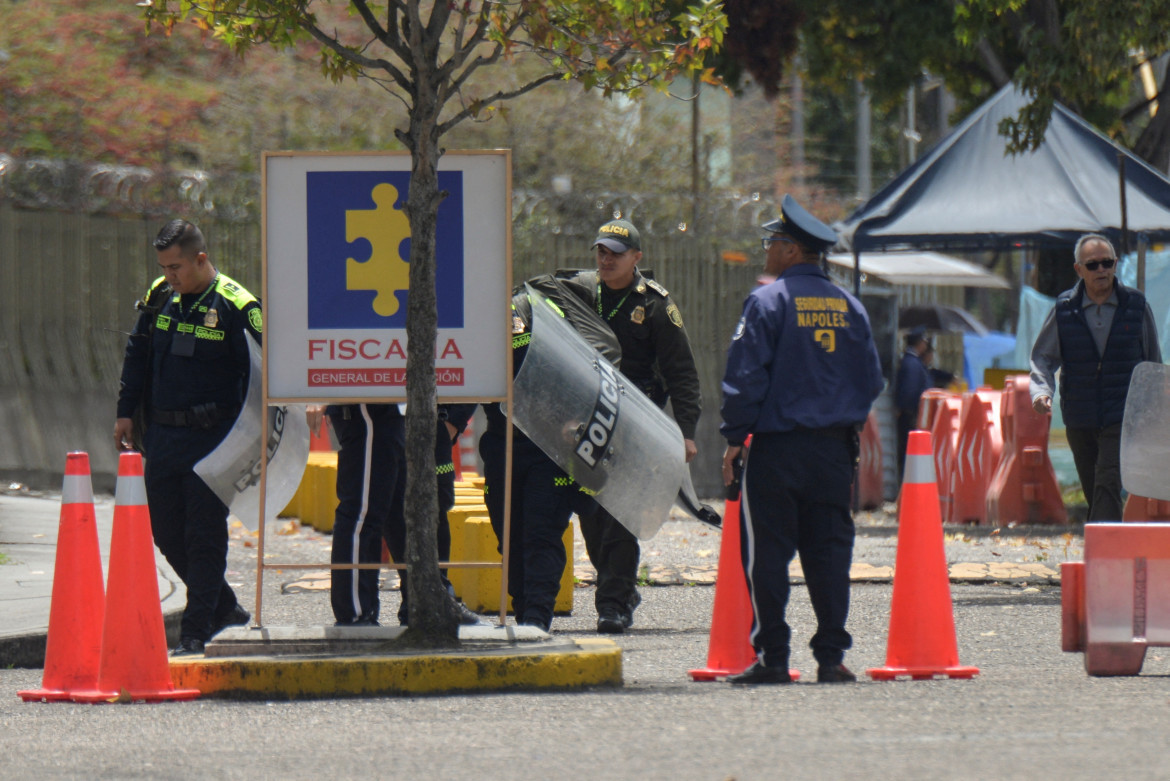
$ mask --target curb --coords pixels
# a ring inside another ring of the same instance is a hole
[[[553,690],[560,691],[602,686],[622,687],[621,649],[611,640],[600,638],[563,639],[547,637],[525,641],[478,642],[464,638],[464,646],[450,651],[388,653],[385,646],[398,630],[386,628],[363,653],[361,643],[332,639],[333,646],[350,654],[280,654],[279,643],[268,643],[261,654],[180,658],[169,662],[175,688],[197,688],[203,696],[242,699],[307,699],[331,697],[442,694],[446,693]],[[241,643],[232,643],[230,636],[223,650],[240,652]],[[265,633],[304,632],[303,630],[266,629]],[[253,630],[227,630],[240,637]],[[208,646],[208,654],[216,653],[214,642]]]
[[[0,667],[40,669],[44,667],[47,642],[47,627],[46,629],[17,635],[0,635]],[[183,608],[164,612],[163,618],[168,648],[178,645]]]

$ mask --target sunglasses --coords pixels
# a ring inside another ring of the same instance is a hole
[[[787,236],[780,235],[776,236],[766,237],[761,238],[761,245],[764,251],[768,251],[770,243],[777,242],[785,242],[795,244],[796,242]]]
[[[1100,267],[1106,269],[1112,269],[1116,262],[1116,259],[1106,259],[1098,261],[1093,261],[1082,264],[1088,271],[1095,271]]]

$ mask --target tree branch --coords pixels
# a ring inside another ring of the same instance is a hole
[[[981,38],[975,47],[978,58],[998,90],[1011,81],[1012,79],[1005,69],[998,56],[986,38]]]
[[[402,89],[410,91],[412,84],[404,73],[388,60],[381,58],[373,58],[367,57],[350,48],[343,45],[336,39],[322,31],[317,26],[306,21],[302,23],[302,29],[306,30],[314,39],[343,59],[354,63],[362,67],[385,71]]]
[[[565,75],[562,73],[548,73],[514,90],[502,90],[491,96],[478,102],[480,106],[484,106],[499,102],[503,102],[527,93],[547,82],[561,79]],[[471,107],[466,107],[438,126],[438,132],[440,136],[475,112]]]

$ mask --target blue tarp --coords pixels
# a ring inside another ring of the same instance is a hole
[[[973,389],[983,385],[984,370],[988,368],[1014,368],[1014,363],[1010,360],[1014,355],[1017,340],[1014,335],[996,331],[992,331],[984,336],[967,333],[963,334],[964,376],[968,388]]]

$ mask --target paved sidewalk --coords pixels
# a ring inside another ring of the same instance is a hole
[[[0,591],[0,666],[38,667],[43,664],[55,568],[56,545],[60,516],[60,495],[51,493],[15,495],[0,492]],[[155,552],[159,591],[169,640],[177,643],[178,620],[186,600],[185,587],[156,548]],[[112,532],[114,505],[113,496],[95,496],[95,506],[103,579],[108,575],[109,548]]]

